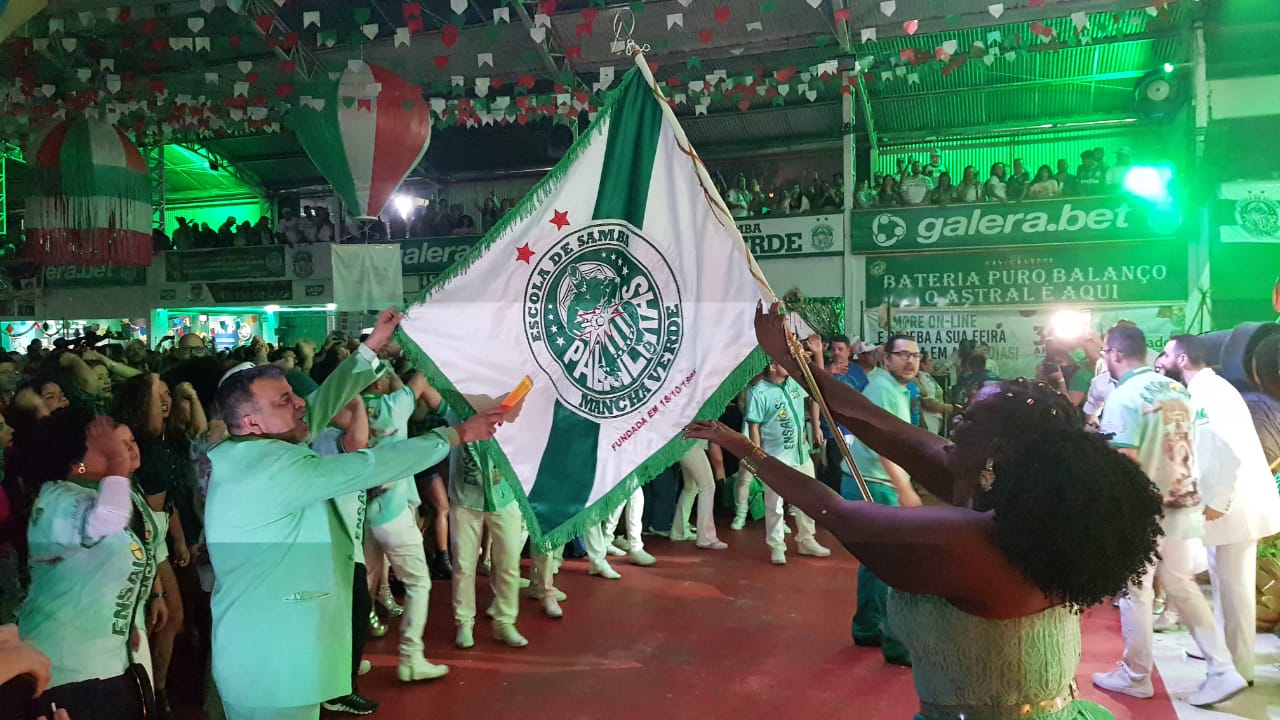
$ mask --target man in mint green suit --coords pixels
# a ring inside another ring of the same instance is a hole
[[[216,578],[213,594],[213,674],[229,720],[318,718],[320,702],[350,693],[351,580],[356,549],[332,498],[409,477],[445,459],[453,446],[491,437],[502,412],[481,413],[454,428],[441,428],[424,436],[361,451],[321,458],[307,446],[313,428],[318,431],[376,377],[376,352],[389,341],[402,316],[390,308],[382,313],[366,342],[327,378],[309,405],[293,393],[280,368],[269,365],[232,370],[218,387],[218,406],[231,436],[208,452],[212,468],[206,506],[206,541]]]

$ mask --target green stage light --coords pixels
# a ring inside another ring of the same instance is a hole
[[[1167,74],[1173,72],[1175,68],[1173,64],[1165,62],[1162,67],[1163,72]]]
[[[1123,180],[1123,187],[1124,191],[1138,197],[1157,203],[1167,202],[1170,198],[1169,185],[1173,176],[1172,170],[1166,166],[1134,166],[1125,173]]]

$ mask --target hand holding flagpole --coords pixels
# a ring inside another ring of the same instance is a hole
[[[810,369],[810,357],[799,338],[782,325],[781,303],[762,273],[749,249],[738,232],[733,218],[711,179],[703,163],[697,155],[652,75],[642,53],[649,50],[649,45],[638,45],[631,37],[635,22],[630,10],[625,7],[614,16],[615,42],[625,43],[622,53],[633,56],[637,67],[659,100],[664,114],[670,116],[680,150],[689,156],[712,211],[724,219],[723,225],[738,239],[738,245],[751,269],[752,275],[760,285],[766,298],[771,303],[769,318],[776,318],[787,338],[787,350],[800,368],[810,395],[817,404],[823,418],[832,429],[832,435],[843,459],[849,466],[864,501],[872,501],[866,482],[853,460],[842,433],[837,431],[838,427]],[[761,313],[756,318],[757,337],[762,327]]]
[[[849,469],[858,485],[858,491],[865,502],[872,502],[872,494],[849,449],[849,443],[845,443],[845,433],[840,432],[840,425],[831,415],[831,407],[827,407],[827,400],[822,395],[822,390],[818,386],[818,379],[813,377],[813,371],[809,364],[812,359],[799,336],[787,329],[782,314],[782,304],[775,299],[769,310],[769,315],[777,314],[783,324],[783,329],[787,334],[787,349],[800,367],[800,373],[804,375],[805,384],[809,387],[809,395],[817,404],[823,420],[827,420],[827,427],[831,428],[831,436],[842,459],[849,464]],[[759,314],[756,318],[756,326],[760,323]]]

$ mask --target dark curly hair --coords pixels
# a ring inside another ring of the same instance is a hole
[[[143,373],[134,376],[116,385],[113,391],[111,416],[119,422],[128,426],[139,441],[151,439],[154,434],[148,426],[153,398],[153,373]]]
[[[997,413],[997,442],[993,460],[994,481],[982,504],[994,511],[995,542],[1014,566],[1048,597],[1078,610],[1098,603],[1127,585],[1139,580],[1155,557],[1161,531],[1162,501],[1156,488],[1136,463],[1112,449],[1104,437],[1081,430],[1079,414],[1069,400],[1046,385],[1021,379],[1003,382],[988,411]]]
[[[55,411],[43,418],[23,423],[15,429],[13,443],[6,455],[12,454],[15,462],[8,468],[19,474],[34,499],[41,485],[47,482],[66,479],[70,476],[71,468],[84,459],[87,451],[86,432],[97,415],[87,406],[73,405]]]

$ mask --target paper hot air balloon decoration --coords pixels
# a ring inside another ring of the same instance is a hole
[[[62,122],[51,129],[37,148],[32,169],[35,193],[26,199],[27,258],[41,265],[67,265],[90,266],[115,265],[149,266],[152,258],[151,186],[146,164],[137,147],[114,126],[109,123],[81,118]]]
[[[312,99],[290,114],[290,122],[307,154],[356,217],[377,217],[403,180],[422,158],[430,141],[431,121],[429,107],[422,99],[420,89],[382,67],[354,59],[324,96]]]

